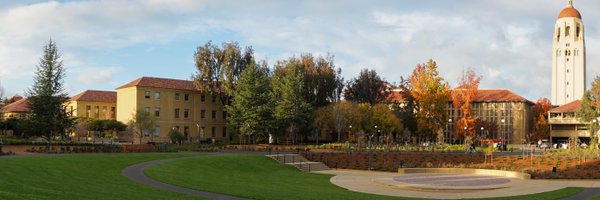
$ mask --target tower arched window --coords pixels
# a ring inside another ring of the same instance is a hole
[[[557,33],[557,42],[560,41],[561,30],[560,27],[559,27],[556,33]]]
[[[565,37],[568,37],[570,32],[570,26],[567,26],[565,29]]]

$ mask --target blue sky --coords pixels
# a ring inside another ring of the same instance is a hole
[[[51,36],[59,45],[67,72],[67,91],[72,95],[87,89],[111,90],[141,76],[149,76],[188,79],[195,71],[193,56],[195,48],[211,40],[218,44],[229,41],[237,41],[242,46],[253,46],[257,59],[265,59],[271,65],[278,60],[305,53],[321,54],[334,53],[336,66],[342,69],[346,81],[355,76],[363,68],[374,69],[389,82],[398,82],[401,76],[408,76],[416,64],[425,62],[430,58],[437,61],[441,74],[451,85],[455,85],[462,70],[470,67],[483,77],[480,88],[507,88],[531,100],[549,96],[550,90],[551,47],[552,33],[557,14],[567,3],[563,0],[539,0],[517,1],[496,0],[342,1],[299,1],[158,0],[136,1],[105,0],[95,1],[0,1],[0,81],[7,96],[23,93],[31,85],[36,64],[41,55],[43,46]],[[585,27],[587,55],[588,84],[596,74],[600,73],[600,48],[600,1],[575,0],[574,5],[582,14]]]

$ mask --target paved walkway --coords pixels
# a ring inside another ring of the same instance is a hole
[[[579,187],[600,189],[600,181],[594,180],[526,180],[507,178],[511,181],[502,185],[506,187],[491,189],[479,189],[449,190],[437,191],[432,188],[425,189],[421,188],[406,187],[400,182],[394,180],[394,178],[401,177],[401,174],[390,172],[358,171],[360,170],[341,170],[332,170],[316,172],[314,173],[323,173],[336,175],[329,180],[334,184],[352,191],[390,196],[409,197],[422,198],[445,199],[480,198],[495,197],[514,196],[531,194],[556,190],[568,187]],[[596,190],[591,190],[586,196],[593,195]]]
[[[192,196],[197,196],[220,200],[245,200],[242,198],[231,196],[208,192],[195,190],[165,183],[157,181],[146,176],[143,171],[149,166],[156,164],[183,159],[198,158],[196,157],[185,157],[183,158],[176,158],[168,159],[156,160],[145,162],[130,166],[122,170],[122,175],[134,181],[157,188],[171,191],[186,194]]]

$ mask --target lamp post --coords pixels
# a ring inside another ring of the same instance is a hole
[[[506,134],[504,130],[505,123],[505,119],[503,117],[501,120],[501,131],[500,129],[501,134],[501,138],[504,144],[506,144],[505,138],[506,140]]]
[[[196,144],[197,142],[200,147],[200,123],[198,123],[200,122],[196,123],[197,129]]]
[[[465,126],[463,127],[464,133],[464,142],[466,146],[467,140],[466,141],[467,134],[467,127]]]

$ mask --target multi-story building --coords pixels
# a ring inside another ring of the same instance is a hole
[[[472,101],[471,107],[473,116],[483,121],[491,122],[497,126],[496,132],[487,132],[490,130],[483,130],[476,126],[476,130],[480,135],[484,135],[491,139],[501,139],[505,141],[509,144],[522,144],[528,141],[529,134],[531,130],[532,116],[532,107],[534,103],[506,89],[490,89],[486,90],[478,90]],[[450,102],[447,107],[448,119],[448,124],[445,131],[445,142],[449,143],[452,142],[452,133],[456,130],[454,126],[456,121],[460,119],[461,115],[458,108],[453,108]]]
[[[31,114],[31,110],[29,108],[28,104],[28,100],[25,98],[18,98],[18,100],[17,100],[12,103],[5,106],[0,109],[0,113],[3,119],[4,118],[22,118],[26,117]]]
[[[482,130],[476,127],[477,134],[482,135],[491,139],[501,139],[510,144],[521,144],[528,141],[528,137],[531,130],[532,110],[534,103],[508,90],[502,89],[495,89],[491,90],[478,90],[471,103],[472,113],[476,118],[487,122],[491,122],[497,126],[497,129],[494,133],[489,130]],[[460,129],[455,129],[455,124],[461,116],[459,109],[452,106],[452,102],[449,101],[446,106],[446,110],[448,115],[447,124],[444,130],[444,143],[457,143],[458,141],[454,136],[453,132]],[[400,104],[401,108],[406,102],[402,97],[400,88],[390,89],[391,92],[387,99],[388,102]]]
[[[150,77],[141,77],[117,88],[117,112],[116,119],[127,124],[135,115],[136,111],[143,110],[150,113],[155,119],[155,126],[154,131],[143,134],[154,137],[144,137],[146,142],[152,138],[157,142],[164,142],[168,141],[168,134],[171,129],[178,129],[188,141],[212,140],[219,141],[230,141],[230,136],[228,133],[225,125],[227,113],[225,112],[221,101],[217,96],[208,94],[198,91],[192,81]]]
[[[588,129],[589,122],[584,122],[580,120],[576,113],[581,104],[581,100],[577,100],[570,103],[552,109],[548,112],[549,116],[550,132],[550,139],[551,143],[555,144],[562,143],[568,143],[570,138],[577,138],[579,142],[589,143],[591,137],[591,133]],[[600,121],[596,120],[596,124]]]
[[[71,113],[72,117],[80,117],[100,119],[116,119],[116,115],[117,93],[113,91],[86,90],[72,97],[66,104],[67,108]]]

